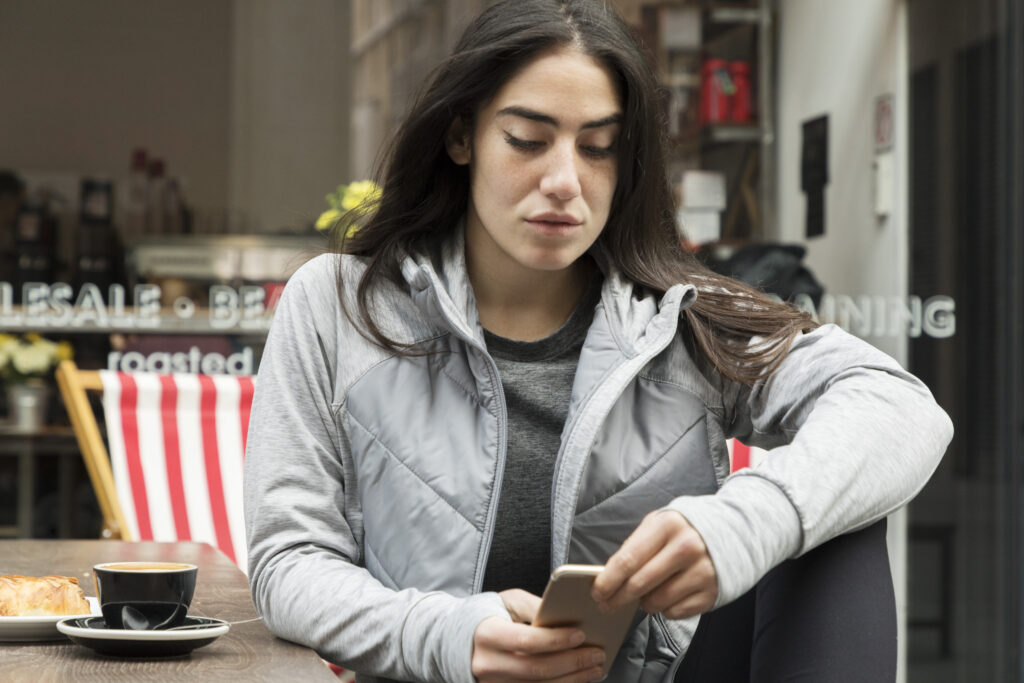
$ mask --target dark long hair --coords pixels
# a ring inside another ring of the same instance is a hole
[[[444,146],[445,133],[457,118],[472,124],[478,109],[492,99],[509,79],[535,58],[555,48],[570,46],[600,61],[616,79],[623,99],[616,188],[606,226],[598,239],[613,263],[634,283],[653,292],[663,292],[676,283],[694,283],[700,294],[685,314],[690,344],[716,369],[730,379],[750,384],[770,374],[783,358],[796,334],[817,325],[810,317],[743,284],[713,273],[682,247],[677,233],[674,204],[665,168],[665,138],[655,77],[626,25],[605,0],[501,0],[481,13],[466,29],[450,57],[440,65],[395,136],[377,176],[383,195],[366,213],[363,227],[336,246],[340,251],[365,257],[367,266],[357,288],[358,315],[353,316],[341,295],[346,315],[369,340],[400,353],[410,350],[386,336],[373,320],[370,309],[371,293],[382,277],[398,281],[401,255],[440,241],[452,231],[468,208],[469,170],[451,161]],[[756,335],[765,341],[752,347],[749,340]]]

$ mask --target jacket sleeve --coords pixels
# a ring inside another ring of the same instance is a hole
[[[392,590],[371,576],[361,565],[361,549],[354,530],[361,525],[357,493],[346,469],[348,441],[337,421],[338,399],[334,397],[339,327],[348,323],[337,309],[332,267],[324,267],[324,256],[301,269],[288,284],[277,308],[259,368],[247,442],[244,491],[252,599],[268,627],[278,636],[311,647],[327,660],[359,672],[400,680],[471,683],[472,638],[477,624],[488,616],[509,616],[495,592],[466,597],[412,589]]]
[[[923,488],[941,459],[954,431],[950,420],[923,383],[882,352],[831,324],[798,336],[780,367],[767,379],[750,387],[726,383],[724,393],[726,435],[770,451],[758,465],[730,475],[715,495],[677,498],[669,507],[682,513],[703,537],[719,578],[718,607],[740,597],[778,563],[803,553],[836,536],[870,525],[908,502]]]

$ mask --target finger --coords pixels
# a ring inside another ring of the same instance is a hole
[[[684,593],[665,597],[666,605],[676,602],[671,597],[680,598],[703,587],[709,582],[713,583],[715,577],[714,568],[701,538],[692,527],[687,527],[671,536],[659,552],[622,585],[618,591],[606,600],[607,607],[615,609],[636,599],[645,598],[664,587],[673,585],[670,583],[677,575],[687,583],[683,587]]]
[[[531,624],[535,619],[541,600],[538,596],[521,589],[509,589],[498,593],[514,622]]]
[[[561,651],[575,648],[583,643],[585,636],[580,629],[573,627],[544,628],[515,623],[501,618],[489,618],[480,623],[476,633],[476,640],[483,646],[501,651],[537,654]]]
[[[703,601],[710,601],[709,607],[716,600],[718,591],[716,575],[709,559],[705,557],[700,559],[686,570],[673,575],[645,594],[641,601],[642,608],[650,614],[662,613],[678,603],[691,598],[691,596],[703,595]]]
[[[700,592],[692,594],[683,600],[662,611],[665,618],[674,620],[679,619],[684,619],[703,614],[711,610],[714,606],[717,596],[717,589],[711,594],[704,592]]]
[[[660,550],[666,539],[666,530],[660,523],[653,521],[653,517],[648,515],[605,564],[605,568],[594,581],[592,589],[592,597],[600,603],[604,602],[618,591],[626,581]]]
[[[605,611],[609,612],[637,598],[685,565],[672,566],[673,554],[664,558],[671,563],[667,566],[657,562],[651,567],[646,566],[664,551],[665,546],[669,544],[671,553],[678,553],[686,550],[686,532],[695,534],[699,545],[703,549],[703,542],[684,518],[674,511],[657,511],[648,515],[637,529],[609,561],[618,568],[631,568],[627,576],[615,575],[619,582],[611,589],[599,585],[599,591],[604,590],[603,597],[594,596]]]
[[[655,614],[664,612],[673,606],[696,595],[701,594],[712,597],[712,603],[718,592],[718,588],[714,580],[710,580],[705,577],[699,577],[690,571],[681,571],[640,599],[640,605],[644,611],[650,614]]]
[[[526,655],[497,651],[491,653],[486,662],[481,663],[476,674],[478,679],[515,680],[592,680],[585,676],[602,665],[605,660],[605,654],[600,648],[586,647],[555,653],[536,655]]]

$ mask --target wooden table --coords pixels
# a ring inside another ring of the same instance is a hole
[[[163,659],[128,659],[104,657],[66,640],[39,642],[0,642],[0,681],[138,681],[149,680],[172,681],[222,680],[269,681],[338,681],[313,650],[275,637],[260,620],[232,626],[229,632],[208,645],[182,657]],[[255,618],[246,577],[226,556],[207,544],[191,542],[168,543],[91,540],[0,540],[0,572],[30,575],[58,574],[78,577],[86,595],[95,595],[91,566],[100,562],[146,560],[179,561],[199,566],[197,587],[189,614],[223,619],[232,622]]]

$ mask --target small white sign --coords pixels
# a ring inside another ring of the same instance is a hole
[[[874,162],[874,210],[877,218],[884,218],[891,214],[894,208],[895,198],[895,167],[894,154],[890,151],[876,154]]]

